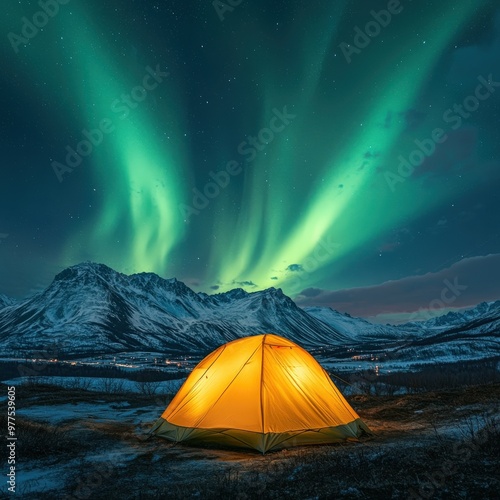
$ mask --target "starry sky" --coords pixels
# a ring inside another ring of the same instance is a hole
[[[41,2],[25,0],[8,2],[1,15],[0,132],[0,293],[21,299],[46,287],[58,271],[83,261],[101,262],[125,274],[146,271],[180,279],[196,291],[217,293],[240,287],[250,292],[278,286],[301,306],[323,305],[380,322],[400,322],[500,298],[499,182],[500,178],[500,7],[496,0],[391,0],[243,1],[65,0]]]

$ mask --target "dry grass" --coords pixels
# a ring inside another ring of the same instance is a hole
[[[483,386],[398,396],[355,396],[347,398],[376,435],[357,443],[345,443],[329,446],[302,447],[262,454],[233,450],[196,448],[173,444],[155,437],[143,442],[144,437],[130,421],[75,420],[61,427],[19,420],[19,455],[29,461],[39,460],[42,467],[49,460],[56,462],[73,461],[69,473],[65,473],[63,492],[57,491],[57,497],[76,498],[181,499],[218,499],[389,498],[498,498],[500,442],[498,412],[500,383]],[[29,404],[46,405],[97,401],[127,401],[132,409],[151,403],[151,397],[137,394],[118,395],[45,387],[21,389],[18,397]],[[106,457],[114,453],[112,463],[96,461],[95,455]],[[33,498],[54,498],[54,491],[37,494]]]
[[[71,427],[66,425],[58,426],[40,422],[35,422],[28,419],[16,417],[17,455],[23,459],[21,460],[54,458],[58,460],[63,460],[68,458],[77,456],[91,449],[91,443],[87,442],[74,433]],[[3,414],[0,418],[0,424],[1,428],[7,428],[7,419]]]
[[[100,391],[92,391],[85,389],[72,387],[68,388],[60,386],[43,383],[37,384],[33,383],[22,385],[17,388],[18,397],[22,399],[24,408],[34,405],[56,405],[68,403],[76,404],[81,403],[93,403],[97,401],[103,401],[107,403],[120,403],[127,400],[134,407],[150,405],[152,401],[160,400],[166,403],[170,398],[165,395],[128,393],[120,390],[116,392],[110,391],[108,386],[102,387]],[[111,384],[111,388],[116,387]]]

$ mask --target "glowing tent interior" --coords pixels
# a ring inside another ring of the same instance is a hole
[[[311,355],[295,343],[274,334],[265,334],[238,339],[221,346],[206,357],[197,365],[159,419],[154,425],[151,432],[175,442],[200,442],[256,449],[261,452],[298,445],[328,443],[355,438],[370,431],[335,386],[326,372]]]

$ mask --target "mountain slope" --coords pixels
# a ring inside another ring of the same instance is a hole
[[[248,335],[265,332],[282,334],[306,346],[344,342],[346,338],[333,329],[304,312],[279,290],[271,289],[260,292],[249,293],[239,290],[211,296],[196,293],[176,279],[165,280],[150,272],[126,276],[101,264],[83,263],[69,268],[58,274],[46,290],[18,304],[11,305],[0,311],[0,340],[7,352],[33,349],[42,350],[53,344],[64,344],[64,350],[73,354],[135,350],[157,350],[177,352],[205,352],[231,340]]]
[[[0,310],[7,306],[15,304],[16,302],[15,300],[5,295],[1,294],[0,295]]]
[[[403,338],[418,338],[421,334],[421,330],[418,325],[412,324],[404,325],[403,327],[390,325],[373,324],[361,318],[352,317],[346,313],[341,313],[329,307],[305,307],[304,311],[348,337],[353,343],[364,342],[370,342],[376,339],[379,341],[386,341],[397,340]]]
[[[360,318],[354,318],[331,309],[317,307],[301,309],[279,289],[272,288],[252,293],[239,289],[212,295],[197,293],[176,279],[163,279],[152,273],[142,273],[129,276],[117,272],[102,264],[82,263],[62,271],[44,291],[20,302],[3,299],[4,307],[0,308],[0,341],[3,353],[23,355],[35,351],[51,351],[57,343],[57,350],[70,355],[87,355],[117,352],[156,351],[181,354],[204,354],[224,343],[243,336],[264,333],[280,334],[319,354],[348,360],[361,356],[367,359],[395,358],[408,362],[466,358],[471,359],[500,356],[500,302],[483,303],[470,310],[455,312],[423,322],[396,326],[372,324]]]
[[[431,361],[451,361],[459,359],[477,359],[500,356],[500,301],[488,303],[482,303],[471,309],[453,312],[422,322],[414,322],[396,326],[386,325],[374,325],[360,318],[352,318],[329,308],[306,308],[307,312],[340,332],[351,336],[352,344],[349,348],[333,350],[336,356],[351,356],[352,354],[370,357],[374,355],[382,359],[388,358],[408,362]]]

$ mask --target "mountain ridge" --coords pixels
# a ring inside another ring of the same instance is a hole
[[[128,276],[117,272],[102,264],[82,263],[68,268],[57,274],[51,284],[43,291],[21,302],[9,305],[0,310],[0,340],[8,351],[30,348],[42,349],[45,344],[69,338],[74,352],[110,352],[114,350],[155,349],[178,351],[205,351],[239,337],[268,331],[284,335],[307,346],[347,340],[332,328],[308,315],[280,290],[272,288],[258,292],[231,291],[224,294],[209,295],[196,293],[176,278],[164,279],[153,273],[139,273]]]
[[[415,322],[402,325],[379,325],[327,308],[315,307],[301,308],[278,287],[249,293],[240,288],[210,295],[194,291],[176,278],[165,279],[153,273],[122,274],[103,264],[85,262],[60,271],[46,289],[24,300],[16,302],[0,296],[0,342],[5,353],[24,353],[35,350],[45,350],[49,345],[65,343],[66,351],[72,355],[88,355],[130,351],[158,351],[176,353],[206,353],[224,343],[245,336],[263,333],[275,333],[287,337],[308,349],[329,351],[340,357],[396,350],[409,360],[412,356],[432,359],[438,356],[474,356],[485,357],[499,355],[500,301],[478,304],[475,308],[451,313],[423,322]]]

